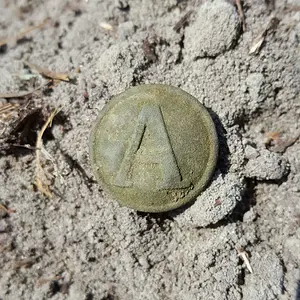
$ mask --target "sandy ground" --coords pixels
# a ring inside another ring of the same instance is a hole
[[[226,1],[174,0],[160,1],[68,0],[0,0],[0,45],[0,89],[0,93],[17,93],[43,86],[30,95],[19,98],[0,97],[1,142],[0,153],[0,300],[33,299],[70,299],[74,300],[111,299],[223,299],[238,300],[299,299],[300,257],[300,142],[297,138],[299,134],[300,103],[299,94],[300,70],[299,40],[300,36],[299,0],[276,1],[274,8],[271,1],[243,1],[246,27],[243,31],[237,7]],[[215,174],[209,186],[189,207],[173,212],[158,215],[139,213],[121,206],[103,193],[92,173],[88,155],[89,135],[99,111],[112,96],[131,86],[145,83],[164,83],[180,87],[194,96],[209,109],[217,127],[220,143],[219,160]],[[61,108],[52,125],[44,134],[43,163],[48,152],[48,164],[42,166],[55,177],[48,179],[52,198],[48,198],[35,188],[36,157],[35,142],[37,134],[54,108]],[[25,60],[49,70],[70,74],[71,82],[51,82],[34,72],[35,67],[26,65]],[[19,33],[38,24],[43,25],[23,35]],[[249,257],[251,270],[242,259],[246,252]],[[185,15],[187,20],[177,24]],[[9,112],[3,112],[3,107],[9,108]]]

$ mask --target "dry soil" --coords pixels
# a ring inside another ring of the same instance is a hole
[[[85,300],[132,299],[166,299],[175,300],[212,299],[249,300],[300,299],[300,141],[296,139],[300,133],[300,100],[299,96],[300,70],[299,42],[300,38],[300,2],[296,0],[258,1],[243,0],[246,27],[244,31],[235,1],[160,0],[76,0],[0,0],[0,39],[9,38],[0,48],[0,93],[20,92],[43,85],[48,80],[29,70],[23,62],[28,61],[49,70],[68,73],[72,81],[52,83],[24,98],[0,99],[0,105],[14,108],[10,116],[1,112],[0,203],[11,210],[0,209],[0,300],[59,299]],[[194,96],[209,109],[217,127],[220,143],[219,162],[211,183],[192,205],[181,210],[159,215],[140,213],[121,206],[103,193],[92,173],[88,155],[89,134],[99,112],[111,97],[131,86],[147,83],[163,83],[180,87]],[[52,198],[48,199],[34,188],[35,158],[34,140],[45,119],[51,110],[59,107],[61,111],[44,137],[44,146],[51,159],[45,168],[52,175],[51,184]],[[31,112],[28,132],[23,132],[24,124],[11,133],[11,127],[23,118],[15,105],[20,104],[23,112]],[[46,24],[16,39],[17,34],[46,20]],[[252,273],[243,260],[244,253],[248,254]],[[31,149],[11,145],[21,142],[31,145]],[[186,15],[186,21],[174,27]],[[9,142],[9,134],[16,136]]]

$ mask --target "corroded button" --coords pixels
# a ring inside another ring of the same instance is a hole
[[[105,190],[115,199],[125,206],[144,212],[161,212],[171,210],[179,207],[194,199],[204,188],[213,173],[216,163],[218,146],[217,137],[214,124],[207,110],[194,97],[178,88],[166,85],[148,84],[134,87],[112,98],[100,113],[90,138],[90,153],[92,165],[97,178]]]

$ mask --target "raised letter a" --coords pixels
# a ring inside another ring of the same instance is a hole
[[[145,105],[141,110],[138,117],[136,127],[130,141],[119,170],[117,173],[114,184],[121,187],[129,187],[133,186],[132,175],[133,164],[137,153],[141,146],[143,141],[146,129],[149,133],[157,146],[159,155],[154,156],[149,153],[148,154],[143,152],[141,155],[145,156],[147,163],[152,164],[158,164],[161,171],[161,182],[157,182],[156,186],[159,190],[166,189],[181,189],[189,186],[190,182],[183,181],[180,172],[170,141],[163,117],[160,107],[157,105]]]

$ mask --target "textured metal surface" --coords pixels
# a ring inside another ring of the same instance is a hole
[[[212,175],[216,164],[218,147],[217,137],[214,124],[208,112],[194,97],[178,88],[165,85],[150,84],[134,87],[112,98],[100,113],[90,138],[90,153],[92,165],[96,176],[102,186],[111,196],[122,204],[140,211],[151,212],[162,212],[177,208],[194,199],[203,189]]]

